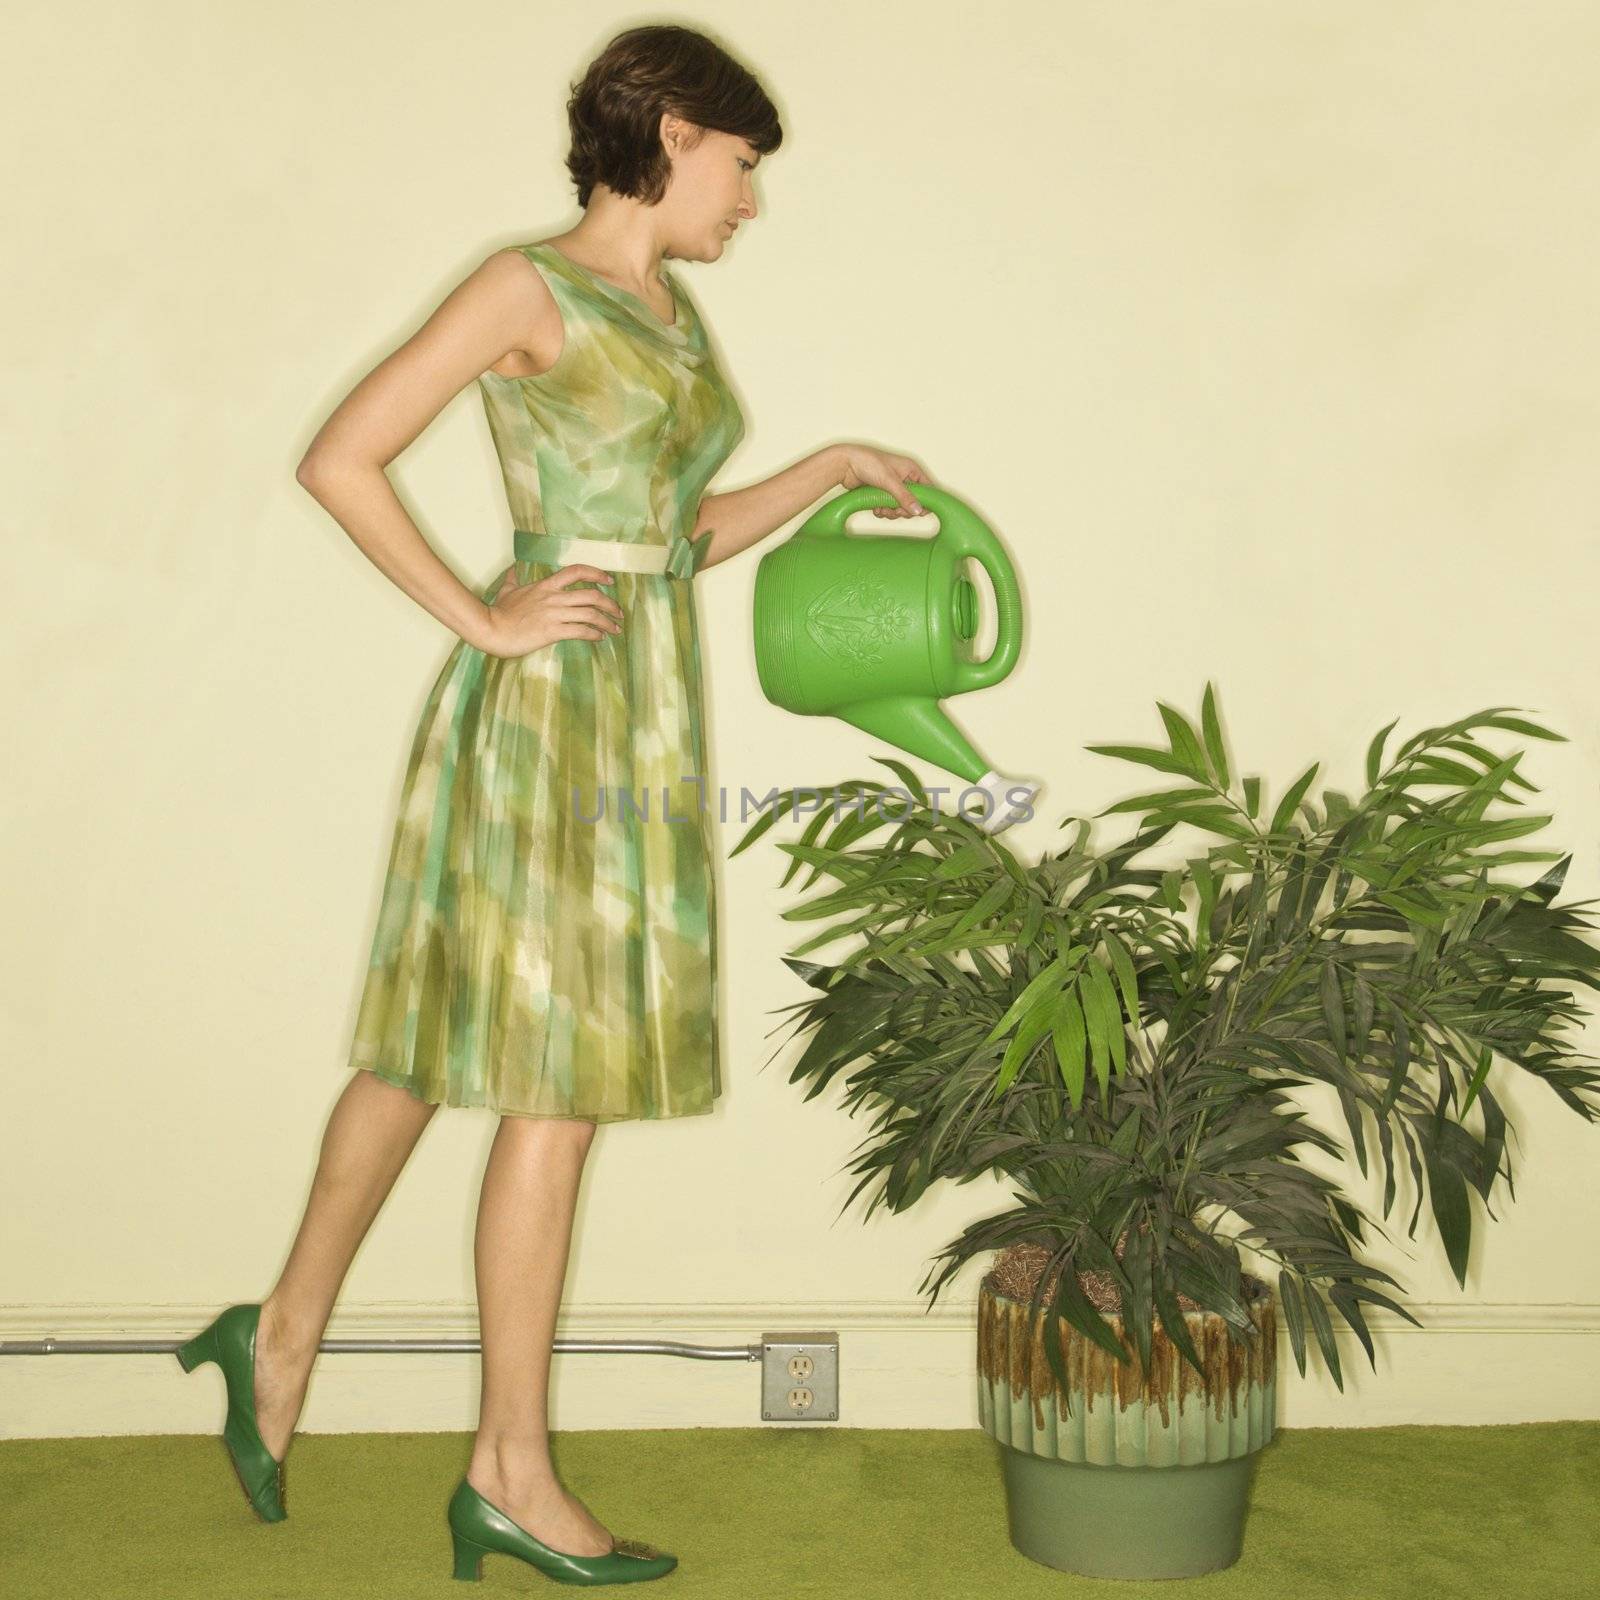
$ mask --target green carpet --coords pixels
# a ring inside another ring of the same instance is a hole
[[[287,1522],[259,1524],[244,1499],[216,1435],[0,1441],[0,1593],[8,1600],[189,1600],[343,1600],[554,1591],[553,1581],[512,1558],[489,1555],[478,1587],[452,1580],[444,1506],[468,1459],[471,1439],[461,1434],[299,1435],[289,1455]],[[983,1431],[775,1428],[594,1431],[556,1435],[552,1451],[561,1479],[611,1531],[671,1550],[681,1564],[651,1591],[742,1600],[871,1599],[1173,1594],[1176,1583],[1089,1579],[1036,1565],[1009,1545],[997,1444]],[[1242,1558],[1230,1569],[1188,1582],[1211,1596],[1344,1600],[1488,1596],[1501,1600],[1593,1600],[1600,1590],[1600,1422],[1281,1431],[1258,1458]]]

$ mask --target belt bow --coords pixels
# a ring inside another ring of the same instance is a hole
[[[674,577],[691,581],[702,566],[710,544],[710,534],[708,533],[695,540],[681,534],[675,535],[669,545],[666,571]]]

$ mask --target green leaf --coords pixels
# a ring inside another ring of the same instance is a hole
[[[1377,1113],[1380,1119],[1386,1118],[1392,1110],[1406,1081],[1410,1059],[1409,1029],[1405,1017],[1398,1008],[1390,1008],[1390,1023],[1393,1045],[1393,1063],[1386,1091]]]
[[[1358,1166],[1362,1176],[1366,1177],[1368,1172],[1366,1143],[1360,1105],[1353,1093],[1341,1083],[1337,1090],[1342,1109],[1351,1138],[1351,1144],[1356,1152]],[[1345,1206],[1345,1202],[1334,1197],[1333,1202],[1336,1208]]]
[[[838,969],[828,965],[794,960],[787,956],[779,958],[798,976],[809,985],[825,991],[829,988]]]
[[[1187,862],[1199,896],[1195,947],[1196,955],[1203,954],[1210,944],[1210,926],[1217,896],[1217,882],[1207,857],[1195,857]]]
[[[1052,1308],[1088,1339],[1119,1361],[1125,1359],[1125,1352],[1113,1330],[1084,1292],[1078,1281],[1076,1260],[1068,1257],[1060,1274]],[[1044,1337],[1047,1346],[1055,1345],[1059,1354],[1058,1329],[1052,1325]]]
[[[1400,912],[1409,919],[1436,929],[1442,929],[1445,922],[1444,914],[1412,897],[1403,895],[1391,889],[1373,889],[1374,898]]]
[[[1378,1127],[1381,1151],[1385,1170],[1385,1185],[1382,1200],[1382,1214],[1387,1217],[1392,1207],[1396,1191],[1392,1128],[1386,1116],[1378,1116]]]
[[[1466,1185],[1459,1170],[1451,1163],[1439,1158],[1432,1147],[1425,1147],[1423,1152],[1428,1176],[1430,1203],[1450,1265],[1460,1286],[1464,1288],[1470,1248],[1471,1214]]]
[[[1215,800],[1214,791],[1207,787],[1184,786],[1179,788],[1134,796],[1105,808],[1095,816],[1103,816],[1134,811],[1140,811],[1181,802],[1211,802]]]
[[[1352,814],[1354,809],[1349,797],[1340,791],[1325,787],[1323,797],[1328,824],[1332,826],[1336,826],[1348,820]]]
[[[1293,1354],[1300,1374],[1304,1376],[1307,1370],[1307,1356],[1306,1334],[1303,1305],[1297,1280],[1288,1268],[1283,1268],[1278,1275],[1279,1296],[1285,1323],[1289,1332]]]
[[[1407,778],[1409,784],[1427,784],[1458,785],[1470,788],[1476,785],[1482,775],[1462,763],[1434,755],[1415,760],[1408,769]]]
[[[1323,1014],[1328,1026],[1330,1038],[1339,1059],[1343,1061],[1348,1055],[1345,1020],[1345,1005],[1338,963],[1330,956],[1321,961],[1321,997]]]
[[[1117,997],[1109,975],[1099,963],[1091,960],[1085,969],[1089,986],[1093,989],[1101,1020],[1104,1039],[1109,1048],[1115,1071],[1119,1074],[1126,1074],[1126,1039]]]
[[[1040,1039],[1051,1028],[1056,996],[1047,994],[1028,1013],[1009,1044],[1002,1060],[993,1094],[997,1097],[1005,1092]]]
[[[1469,1084],[1467,1093],[1462,1103],[1460,1115],[1464,1117],[1477,1097],[1489,1071],[1492,1060],[1492,1051],[1487,1047],[1482,1047],[1475,1070]]]
[[[810,861],[814,868],[812,874],[801,886],[802,891],[815,882],[819,873],[833,858],[830,852],[814,850],[815,842],[827,823],[828,815],[826,807],[820,807],[802,832],[799,843],[783,843],[778,847],[793,857],[779,887],[786,886],[803,861]],[[791,793],[816,792],[800,790]]]
[[[1315,1283],[1307,1282],[1304,1286],[1306,1307],[1320,1347],[1336,1385],[1342,1393],[1343,1389],[1340,1362],[1336,1340],[1330,1317]]]
[[[1027,898],[1027,902],[1022,922],[1016,937],[1016,942],[1022,949],[1030,949],[1034,946],[1045,916],[1045,905],[1037,896],[1030,894]]]
[[[1132,1329],[1136,1349],[1141,1366],[1147,1370],[1150,1365],[1152,1340],[1152,1279],[1151,1256],[1152,1240],[1148,1231],[1137,1227],[1130,1227],[1124,1251],[1123,1266],[1130,1285],[1130,1292],[1124,1306],[1124,1326]]]
[[[1183,763],[1185,770],[1198,782],[1204,783],[1209,780],[1205,757],[1195,732],[1182,715],[1169,705],[1158,701],[1158,708],[1165,725],[1174,757]]]
[[[1552,815],[1546,814],[1516,819],[1508,819],[1489,823],[1472,831],[1475,842],[1483,843],[1514,838],[1536,831],[1552,820]]]
[[[1114,1152],[1125,1157],[1132,1157],[1137,1149],[1141,1120],[1139,1111],[1136,1106],[1128,1112],[1114,1134],[1109,1147]]]
[[[1260,776],[1253,776],[1243,779],[1243,785],[1246,815],[1253,820],[1257,817],[1259,809],[1261,781]]]
[[[1014,886],[1008,878],[1002,878],[990,886],[963,914],[952,931],[952,938],[959,938],[990,917],[1011,899],[1015,891]]]
[[[1108,932],[1103,941],[1107,950],[1121,990],[1123,1007],[1127,1015],[1129,1026],[1136,1030],[1141,1026],[1141,1013],[1135,968],[1127,950],[1118,936]]]
[[[1371,987],[1357,970],[1352,972],[1352,984],[1355,996],[1354,1005],[1355,1034],[1350,1041],[1348,1056],[1352,1063],[1359,1065],[1365,1060],[1374,1011],[1373,993]]]
[[[881,761],[900,777],[904,786],[920,806],[928,807],[928,794],[920,779],[906,764],[894,758],[878,756],[872,758]]]
[[[1174,1346],[1199,1372],[1204,1373],[1204,1365],[1187,1329],[1183,1312],[1175,1296],[1165,1261],[1159,1246],[1153,1263],[1152,1282],[1153,1299],[1164,1331]]]
[[[1507,1120],[1493,1095],[1486,1087],[1481,1090],[1482,1112],[1485,1131],[1483,1146],[1483,1160],[1484,1182],[1480,1191],[1487,1203],[1494,1181],[1499,1176],[1500,1160],[1504,1152]]]
[[[1363,1285],[1340,1284],[1330,1290],[1330,1296],[1337,1304],[1341,1303],[1341,1296],[1354,1300],[1381,1305],[1418,1327],[1423,1326],[1422,1322],[1406,1307],[1388,1295]],[[1369,1345],[1369,1358],[1372,1353]]]
[[[1163,900],[1169,910],[1175,913],[1181,913],[1184,905],[1182,894],[1184,879],[1180,869],[1171,869],[1162,874],[1160,884]]]
[[[974,872],[991,861],[984,842],[973,842],[961,846],[935,867],[929,875],[936,882]]]
[[[1092,980],[1091,973],[1099,967],[1091,962],[1089,971],[1080,975],[1077,986],[1087,1025],[1092,1066],[1102,1095],[1108,1090],[1110,1072],[1111,1050],[1108,1025],[1103,1011],[1101,992]]]
[[[997,1040],[1042,998],[1048,989],[1053,994],[1059,987],[1067,969],[1065,961],[1059,956],[1049,963],[1028,982],[986,1036],[982,1043],[988,1044]]]
[[[729,859],[740,853],[774,825],[780,813],[778,804],[763,809],[762,813],[729,853]]]
[[[1202,705],[1202,729],[1214,776],[1220,789],[1226,791],[1230,786],[1231,780],[1226,752],[1214,699],[1213,686],[1208,681],[1204,694]]]
[[[848,924],[828,927],[791,949],[790,954],[797,956],[818,947],[835,941],[861,929],[879,914],[875,911],[870,911]]]
[[[1499,716],[1491,716],[1483,719],[1483,725],[1494,726],[1538,738],[1560,742],[1568,742],[1565,736],[1555,733],[1536,724],[1513,717]]]
[[[1210,806],[1174,807],[1150,812],[1150,820],[1175,824],[1184,823],[1202,829],[1207,829],[1227,837],[1242,840],[1253,840],[1256,836],[1254,830],[1238,820],[1236,813],[1225,806]]]
[[[1561,854],[1557,865],[1547,872],[1535,883],[1527,887],[1526,893],[1544,905],[1549,906],[1562,885],[1572,858],[1571,853]]]
[[[1156,748],[1121,745],[1092,745],[1083,747],[1088,751],[1142,764],[1179,775],[1199,779],[1203,778],[1203,772],[1198,774],[1186,763],[1173,756],[1170,752]]]
[[[1053,1023],[1053,1044],[1059,1070],[1071,1105],[1075,1111],[1082,1105],[1085,1075],[1086,1028],[1084,1014],[1073,983],[1063,989],[1057,1000]]]
[[[1275,834],[1283,831],[1293,816],[1296,808],[1304,796],[1320,766],[1320,762],[1315,762],[1296,782],[1284,796],[1273,816],[1269,832]]]
[[[1374,1344],[1359,1307],[1356,1295],[1351,1285],[1344,1283],[1335,1283],[1330,1286],[1329,1297],[1360,1340],[1372,1366],[1376,1371],[1376,1354]]]
[[[1377,734],[1369,746],[1366,757],[1366,781],[1369,787],[1376,786],[1380,772],[1383,747],[1388,735],[1398,723],[1398,718],[1392,721]]]

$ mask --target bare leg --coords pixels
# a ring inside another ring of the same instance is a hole
[[[355,1070],[329,1117],[323,1137],[319,1162],[296,1240],[276,1286],[263,1302],[256,1344],[255,1402],[261,1439],[274,1458],[282,1462],[303,1404],[311,1368],[335,1299],[355,1253],[436,1107],[366,1070]]]
[[[548,1431],[548,1380],[557,1313],[566,1272],[577,1193],[596,1124],[587,1120],[503,1115],[493,1143],[480,1194],[475,1249],[482,1360],[480,1420],[467,1476],[471,1486],[536,1538],[567,1554],[596,1556],[613,1548],[612,1535],[559,1482],[550,1457]]]

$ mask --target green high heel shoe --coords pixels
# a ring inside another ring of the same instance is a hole
[[[261,1307],[257,1304],[230,1306],[206,1329],[176,1350],[176,1356],[185,1373],[208,1360],[217,1363],[225,1378],[228,1398],[228,1411],[222,1437],[245,1497],[264,1523],[286,1520],[286,1477],[284,1465],[271,1456],[257,1430],[254,1401],[255,1344]]]
[[[593,1585],[641,1581],[662,1577],[676,1568],[677,1558],[636,1540],[614,1538],[612,1551],[592,1556],[563,1553],[545,1545],[485,1499],[463,1477],[449,1503],[447,1513],[454,1549],[454,1579],[481,1580],[483,1557],[489,1553],[516,1556],[557,1582]]]

